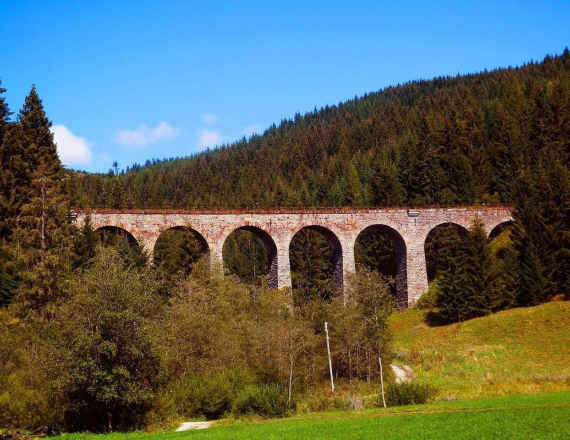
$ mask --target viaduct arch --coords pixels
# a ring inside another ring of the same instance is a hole
[[[335,269],[335,279],[340,286],[348,273],[355,271],[354,246],[358,235],[368,227],[381,228],[389,233],[395,241],[397,249],[398,294],[400,307],[412,306],[427,289],[428,285],[424,244],[430,231],[441,224],[452,223],[468,229],[474,218],[478,216],[483,223],[487,234],[503,223],[512,221],[511,207],[469,207],[405,209],[340,209],[237,211],[154,211],[136,210],[122,211],[100,210],[78,211],[77,221],[80,226],[89,213],[94,229],[114,227],[123,229],[133,236],[147,251],[152,252],[157,239],[164,230],[183,227],[191,229],[202,236],[209,249],[212,262],[221,262],[223,245],[229,234],[237,229],[247,229],[257,234],[267,246],[270,263],[270,287],[277,288],[291,286],[291,272],[289,256],[289,246],[294,235],[301,229],[308,227],[325,233],[333,249]]]

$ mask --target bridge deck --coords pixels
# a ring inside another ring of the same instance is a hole
[[[216,215],[221,214],[317,214],[321,213],[332,214],[391,212],[396,211],[412,211],[451,210],[483,210],[487,209],[512,211],[512,206],[508,205],[496,205],[483,204],[479,205],[448,205],[416,206],[394,207],[275,207],[271,208],[245,207],[238,208],[226,207],[202,209],[200,208],[191,208],[187,209],[183,208],[125,208],[93,207],[73,208],[76,213],[122,214],[187,214],[191,215],[196,214]]]

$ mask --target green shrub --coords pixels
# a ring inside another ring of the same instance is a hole
[[[432,400],[438,390],[431,385],[418,383],[413,381],[411,382],[393,383],[389,384],[386,390],[386,400],[388,406],[398,406],[420,404],[424,404]]]
[[[233,405],[233,413],[237,415],[247,415],[254,414],[268,418],[279,418],[287,416],[291,406],[288,401],[286,389],[278,385],[262,385],[257,387],[250,387],[246,388],[239,393]]]
[[[235,395],[232,384],[227,375],[221,374],[210,375],[200,374],[192,377],[184,376],[175,384],[172,390],[179,414],[188,417],[204,417],[207,419],[216,419],[230,411]]]
[[[345,396],[337,395],[325,394],[317,392],[316,394],[306,394],[300,397],[300,398],[296,403],[296,411],[301,414],[316,412],[322,412],[330,410],[346,410],[350,408],[350,403]]]
[[[416,309],[425,310],[431,310],[437,308],[437,299],[441,291],[441,287],[437,278],[429,283],[428,289],[417,301],[414,306]]]

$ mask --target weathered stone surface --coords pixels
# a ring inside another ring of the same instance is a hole
[[[494,208],[442,208],[409,210],[403,209],[355,210],[300,212],[286,212],[282,211],[237,213],[225,212],[191,212],[169,213],[90,211],[91,219],[94,229],[111,226],[126,230],[151,253],[154,249],[155,243],[162,232],[172,228],[187,227],[200,234],[208,246],[213,263],[222,261],[223,243],[230,233],[237,229],[242,228],[256,233],[267,246],[270,263],[270,285],[276,289],[291,285],[289,246],[294,235],[303,228],[310,227],[322,232],[331,244],[334,254],[334,279],[340,289],[347,273],[355,270],[354,247],[358,235],[368,227],[380,227],[391,235],[396,243],[398,275],[397,283],[400,306],[405,307],[413,304],[427,289],[427,276],[425,256],[425,241],[430,231],[438,225],[452,223],[468,228],[476,215],[482,220],[488,234],[500,224],[512,220],[510,208],[505,207]],[[86,212],[78,212],[77,222],[81,224],[84,220]]]

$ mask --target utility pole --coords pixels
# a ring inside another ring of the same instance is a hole
[[[327,346],[330,375],[331,383],[331,389],[334,393],[334,380],[333,375],[332,364],[330,346],[329,337],[328,326],[328,322],[325,322],[325,329]]]

